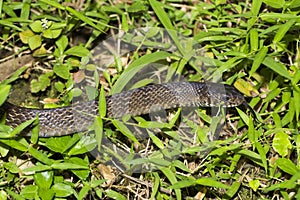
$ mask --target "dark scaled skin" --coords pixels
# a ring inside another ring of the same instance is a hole
[[[231,86],[217,83],[203,82],[175,82],[177,83],[155,84],[123,92],[106,97],[107,109],[107,116],[118,118],[128,113],[133,116],[145,114],[162,109],[167,109],[179,107],[219,107],[217,106],[232,107],[242,105],[249,107],[251,112],[253,111],[246,102],[244,96]],[[12,127],[15,127],[26,121],[35,118],[38,114],[40,126],[40,130],[39,137],[61,136],[87,130],[87,128],[94,122],[94,117],[98,115],[98,100],[75,104],[67,107],[48,109],[31,109],[17,106],[6,102],[0,109],[1,113],[6,113],[6,124]]]

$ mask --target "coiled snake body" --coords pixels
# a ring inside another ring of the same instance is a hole
[[[205,82],[179,82],[175,83],[171,83],[151,85],[106,97],[107,109],[107,117],[120,117],[125,114],[129,114],[135,116],[145,114],[162,109],[168,109],[178,107],[214,107],[222,105],[226,107],[235,107],[245,103],[244,96],[240,93],[232,86],[215,83]],[[39,136],[43,137],[60,136],[82,131],[87,130],[88,126],[93,123],[94,117],[98,115],[98,100],[84,102],[65,107],[50,109],[33,109],[16,106],[6,102],[0,109],[1,113],[6,112],[6,124],[12,127],[15,127],[26,121],[35,118],[38,114],[40,126]]]

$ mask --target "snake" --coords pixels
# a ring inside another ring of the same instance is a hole
[[[143,115],[163,109],[171,109],[179,107],[217,107],[221,106],[228,107],[235,107],[241,105],[249,107],[243,95],[234,87],[226,84],[209,82],[170,82],[172,83],[155,84],[149,85],[115,94],[105,97],[106,103],[106,117],[119,118],[127,114],[133,116]],[[0,108],[1,113],[6,113],[6,125],[14,128],[27,121],[38,117],[39,123],[39,137],[45,137],[62,136],[84,131],[88,130],[88,127],[93,124],[95,117],[99,115],[99,99],[88,101],[73,104],[73,105],[55,108],[42,109],[28,108],[15,105],[6,101]],[[24,136],[29,136],[31,133],[25,133]]]

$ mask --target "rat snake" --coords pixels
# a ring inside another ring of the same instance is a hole
[[[175,83],[155,84],[123,92],[106,97],[106,111],[108,117],[113,117],[117,118],[127,114],[134,116],[145,114],[163,109],[169,109],[177,107],[216,107],[220,106],[229,107],[233,107],[243,105],[249,108],[243,95],[237,91],[234,87],[217,83],[205,82],[177,82]],[[5,102],[0,109],[1,113],[6,113],[6,124],[14,128],[24,122],[38,116],[40,126],[39,137],[61,136],[86,130],[94,122],[94,117],[98,115],[99,107],[98,100],[93,100],[72,105],[66,107],[47,109],[34,109],[21,107]]]

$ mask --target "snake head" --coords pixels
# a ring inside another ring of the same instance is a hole
[[[235,107],[241,105],[246,101],[244,97],[237,89],[232,86],[226,85],[224,85],[225,89],[225,93],[223,93],[224,97],[222,98],[226,107]]]

